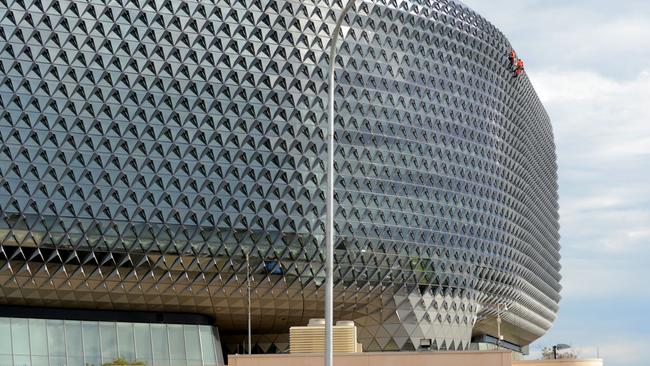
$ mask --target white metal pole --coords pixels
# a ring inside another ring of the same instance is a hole
[[[334,163],[335,140],[334,138],[335,124],[335,113],[334,102],[336,85],[335,82],[335,71],[337,51],[337,42],[342,23],[347,13],[352,7],[356,0],[349,0],[340,14],[331,35],[329,60],[330,64],[329,79],[329,101],[327,151],[328,151],[327,168],[327,172],[326,221],[325,229],[326,247],[326,256],[325,260],[326,272],[325,303],[325,345],[324,366],[333,366],[333,280],[334,258]]]
[[[252,353],[252,342],[251,319],[251,294],[250,275],[250,271],[249,256],[247,252],[246,254],[247,278],[247,306],[248,326],[247,324],[248,332],[248,354],[251,355]]]
[[[501,304],[498,304],[497,307],[497,313],[498,311],[497,318],[497,328],[498,326],[497,335],[497,350],[500,349],[501,337]]]

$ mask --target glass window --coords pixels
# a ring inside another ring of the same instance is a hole
[[[136,359],[147,362],[147,364],[152,364],[152,358],[151,341],[150,328],[149,324],[136,323],[134,326],[135,341],[136,353]]]
[[[10,355],[4,355],[0,354],[0,365],[5,366],[12,366],[13,364],[13,357]]]
[[[175,364],[174,360],[175,361],[185,360],[186,356],[183,329],[183,325],[168,325],[167,327],[169,336],[170,358],[173,364]]]
[[[0,318],[0,356],[5,355],[12,355],[11,329],[11,323],[10,318]],[[10,360],[7,364],[11,364],[14,361]]]
[[[200,335],[201,341],[201,347],[203,355],[203,365],[216,365],[215,350],[214,343],[214,339],[212,333],[212,327],[208,326],[199,326]]]
[[[30,347],[32,356],[47,356],[48,354],[47,342],[46,325],[46,321],[43,319],[29,319],[29,327]],[[45,361],[47,362],[47,358]]]
[[[117,323],[117,332],[118,350],[119,356],[125,358],[128,362],[136,360],[134,337],[133,330],[133,324],[127,323]]]
[[[194,325],[183,325],[186,352],[188,363],[188,365],[201,365],[202,361],[200,345],[198,330],[198,327]]]
[[[100,350],[100,343],[98,323],[86,321],[82,323],[83,348],[85,363],[98,365],[101,359]]]
[[[283,271],[281,266],[277,261],[273,260],[265,260],[264,263],[264,268],[266,273],[271,274],[279,274],[279,275],[283,274]]]
[[[13,360],[14,366],[30,366],[31,363],[29,355],[14,355]]]
[[[116,323],[106,322],[100,322],[99,325],[100,332],[101,346],[102,363],[107,363],[112,361],[120,356],[118,353],[117,348]]]
[[[14,355],[29,355],[30,352],[29,347],[29,340],[28,319],[20,319],[12,318],[11,321],[11,329],[12,347]],[[27,358],[26,364],[30,363],[28,356]],[[14,363],[16,363],[16,358],[14,358]],[[19,362],[24,362],[21,358]]]
[[[31,358],[31,366],[49,366],[48,361],[48,357],[46,356],[36,356],[32,355]]]
[[[52,366],[65,366],[67,365],[66,360],[67,359],[63,356],[50,356],[49,359],[49,365]],[[49,327],[48,330],[49,332]]]
[[[64,366],[80,365],[78,366],[84,365],[83,361],[83,357],[79,356],[68,356],[67,358],[66,365]]]
[[[65,335],[66,349],[66,353],[69,360],[70,360],[70,357],[75,357],[82,356],[82,344],[81,321],[69,321],[65,320],[64,323]],[[71,361],[70,364],[77,364]],[[83,364],[82,360],[78,361]]]
[[[187,362],[186,365],[189,366],[202,366],[202,360],[191,359],[187,359],[186,362]]]
[[[216,348],[215,349],[217,364],[222,365],[226,364],[225,363],[221,347],[221,341],[219,333],[217,328],[212,326],[211,327],[212,335],[213,335],[215,343],[214,344]]]
[[[153,347],[153,357],[155,365],[169,365],[169,349],[168,342],[166,325],[162,324],[151,324],[151,331]]]
[[[210,326],[106,322],[59,320],[0,318],[0,366],[35,366],[102,365],[121,357],[130,362],[141,361],[147,365],[166,366],[197,366],[223,364],[216,328]]]
[[[63,320],[47,320],[47,332],[48,350],[50,356],[65,356],[65,338],[64,333]],[[65,359],[63,359],[63,364],[65,364]],[[57,366],[54,363],[53,366]]]

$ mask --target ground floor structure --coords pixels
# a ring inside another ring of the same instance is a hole
[[[339,354],[334,356],[334,365],[339,366],[394,366],[398,365],[419,366],[603,366],[603,360],[556,360],[534,361],[514,361],[510,351],[487,351],[439,352],[375,352],[347,354]],[[228,355],[228,366],[310,366],[323,364],[323,356],[316,354],[285,354],[281,355]]]
[[[123,312],[76,310],[63,310],[5,307],[0,309],[0,366],[97,366],[108,363],[114,363],[118,358],[130,363],[140,362],[145,365],[168,366],[223,366],[224,362],[218,331],[209,318],[187,314]]]
[[[0,366],[96,366],[121,362],[150,366],[259,366],[309,366],[322,364],[322,354],[281,354],[288,346],[281,349],[274,346],[286,344],[283,335],[256,335],[253,350],[267,354],[251,355],[231,354],[225,357],[229,349],[246,343],[245,337],[236,335],[220,335],[213,318],[195,314],[152,312],[63,309],[10,306],[0,306]],[[511,350],[482,350],[453,352],[419,350],[423,352],[371,352],[351,354],[337,354],[335,358],[336,366],[380,366],[384,365],[437,366],[602,366],[602,360],[515,361]],[[491,340],[485,337],[472,340],[478,348],[489,346]]]

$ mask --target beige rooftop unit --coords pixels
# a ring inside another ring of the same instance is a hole
[[[325,319],[310,319],[308,326],[295,326],[290,328],[290,353],[324,353],[325,335]],[[357,343],[357,329],[353,321],[338,321],[333,328],[333,353],[353,353],[362,352],[361,344]]]

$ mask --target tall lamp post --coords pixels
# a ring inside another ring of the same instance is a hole
[[[251,294],[250,273],[250,269],[249,256],[248,252],[245,252],[246,265],[247,271],[246,270],[247,293],[247,322],[248,340],[247,338],[248,344],[248,355],[252,355],[252,342],[251,319]]]
[[[332,366],[333,362],[333,289],[334,245],[334,158],[335,142],[334,136],[335,124],[335,114],[334,101],[336,85],[335,84],[335,62],[338,51],[337,44],[339,34],[341,27],[346,15],[352,7],[356,0],[348,0],[345,6],[339,15],[332,33],[332,37],[330,41],[330,48],[329,59],[330,63],[329,78],[329,104],[327,145],[328,157],[326,174],[327,173],[326,220],[325,233],[326,243],[326,256],[325,260],[326,272],[325,303],[325,345],[324,366]]]
[[[508,309],[507,304],[503,303],[498,303],[497,306],[497,348],[498,350],[501,346],[501,342],[503,339],[503,337],[501,333],[501,321],[502,323],[501,314],[501,308],[502,310],[502,307],[504,312],[508,311]]]
[[[557,344],[552,347],[553,351],[553,359],[557,359],[557,351],[571,348],[572,347],[566,344]]]

